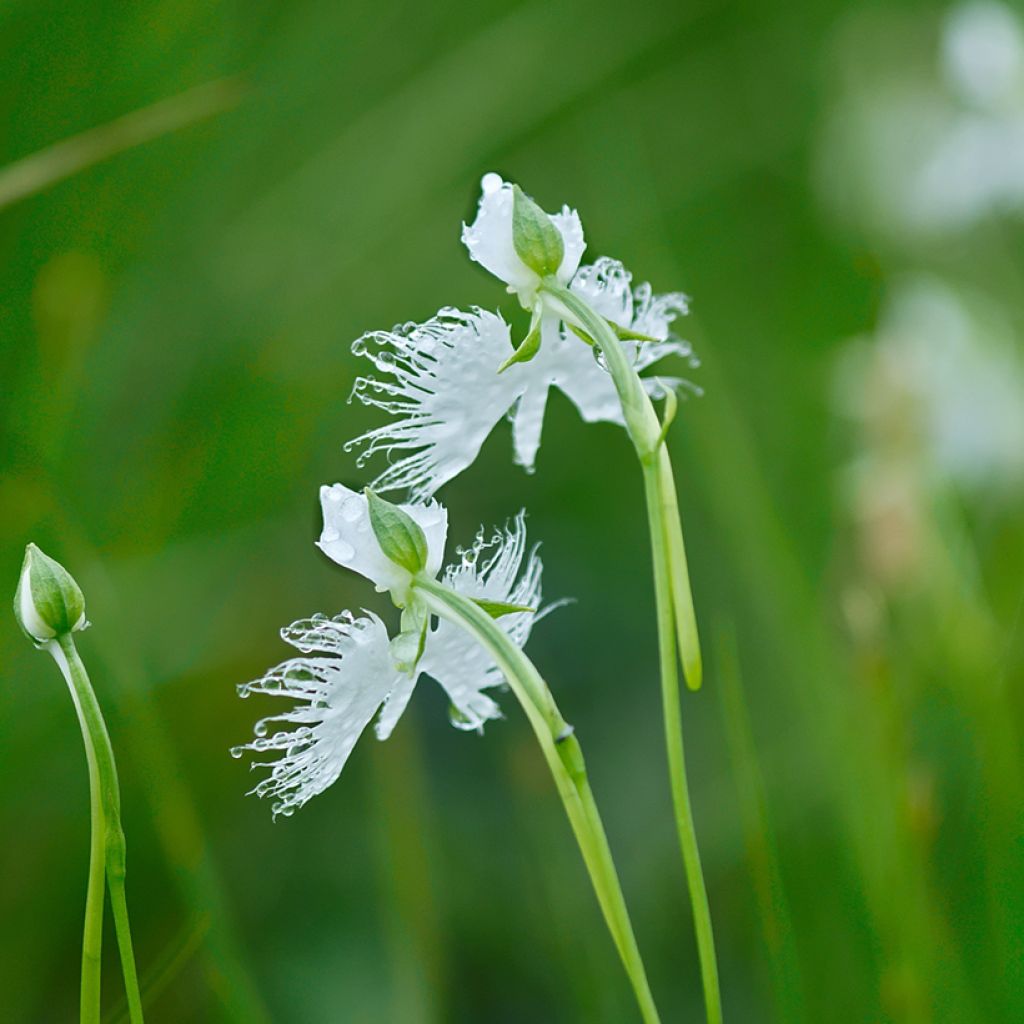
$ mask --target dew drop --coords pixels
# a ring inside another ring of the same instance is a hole
[[[357,497],[352,496],[342,506],[340,510],[341,517],[348,522],[354,522],[361,518],[363,511],[363,502]]]
[[[342,540],[338,540],[333,543],[333,548],[330,554],[332,558],[343,563],[352,559],[355,555],[355,548],[347,542]]]
[[[230,756],[235,759],[239,759],[243,756],[245,749],[243,746],[235,746],[230,749]]]

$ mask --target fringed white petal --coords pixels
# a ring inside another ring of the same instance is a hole
[[[633,296],[631,288],[631,275],[619,261],[601,257],[593,264],[580,267],[570,284],[570,290],[584,298],[597,313],[623,327],[631,327],[633,320]]]
[[[526,543],[525,514],[521,511],[509,526],[488,538],[480,531],[472,548],[461,553],[461,561],[446,569],[445,582],[465,596],[538,609],[541,598],[542,564],[535,548],[527,554]],[[504,683],[502,674],[487,652],[462,628],[442,619],[428,635],[420,670],[434,677],[446,691],[456,712],[452,717],[453,724],[463,729],[480,729],[486,721],[500,716],[500,708],[484,691]],[[520,648],[526,643],[538,613],[531,611],[501,616],[496,621]]]
[[[603,257],[593,264],[580,268],[570,287],[584,298],[599,314],[623,327],[656,339],[652,342],[623,342],[623,347],[640,373],[669,356],[682,357],[692,369],[699,365],[689,343],[671,335],[672,322],[688,312],[688,298],[681,293],[653,294],[649,284],[644,283],[635,288],[631,287],[632,276],[619,261]],[[581,365],[573,368],[576,372],[560,374],[557,384],[572,399],[587,422],[607,421],[623,424],[621,406],[611,380],[600,361],[591,359],[592,367],[585,372]],[[653,398],[661,398],[669,390],[685,389],[698,394],[701,390],[687,380],[677,377],[644,377],[644,387]],[[574,340],[567,331],[566,340]]]
[[[379,451],[396,459],[372,484],[382,492],[406,487],[413,501],[424,501],[473,462],[489,434],[522,392],[522,381],[497,370],[514,351],[508,327],[499,315],[476,309],[466,313],[447,308],[423,325],[409,324],[393,332],[372,332],[355,343],[353,351],[371,360],[387,380],[361,376],[356,382],[354,395],[366,404],[381,409],[395,417],[393,422],[377,428],[348,443],[347,448],[364,445],[359,464]]]
[[[255,727],[256,739],[231,751],[235,757],[246,751],[282,751],[278,759],[254,764],[253,768],[270,768],[270,774],[251,791],[259,796],[273,798],[272,814],[288,816],[333,783],[338,777],[360,735],[401,678],[390,658],[387,632],[381,620],[372,614],[357,619],[346,613],[333,619],[320,615],[293,624],[282,631],[282,637],[305,654],[321,656],[293,658],[273,668],[261,678],[238,688],[241,696],[257,693],[286,697],[298,703],[289,711],[263,719]],[[289,727],[271,732],[278,722]]]
[[[320,494],[324,525],[318,545],[333,561],[370,579],[380,591],[403,592],[408,585],[411,574],[387,558],[374,535],[370,522],[367,496],[337,483],[332,486],[321,487]],[[426,538],[428,551],[426,570],[430,576],[436,575],[442,564],[447,531],[447,510],[435,500],[426,504],[407,504],[399,506],[422,528]]]

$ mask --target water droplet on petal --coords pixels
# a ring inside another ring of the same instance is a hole
[[[340,512],[343,519],[348,522],[354,522],[361,518],[364,506],[362,501],[357,497],[352,496],[342,506]]]
[[[350,561],[355,555],[355,548],[347,542],[339,539],[331,543],[331,549],[328,553],[331,558],[339,562],[344,563]]]

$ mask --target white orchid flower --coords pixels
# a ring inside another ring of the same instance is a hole
[[[298,702],[294,708],[256,723],[256,739],[231,751],[238,758],[246,751],[283,751],[278,760],[253,764],[271,771],[251,792],[274,800],[273,815],[289,815],[336,781],[360,735],[380,711],[374,730],[379,740],[388,739],[405,709],[421,674],[431,675],[446,691],[452,706],[451,723],[462,729],[480,729],[486,721],[502,716],[496,702],[484,691],[504,684],[502,674],[488,653],[467,633],[446,620],[427,630],[423,654],[414,673],[403,673],[395,664],[388,632],[379,618],[369,613],[357,618],[347,612],[333,619],[320,614],[282,629],[282,637],[306,656],[285,661],[260,678],[238,688],[242,697],[255,693],[287,697]],[[541,563],[535,548],[527,556],[524,514],[520,513],[510,525],[486,541],[481,531],[471,549],[445,571],[444,581],[464,596],[532,609],[500,616],[497,622],[520,648],[528,639],[541,599]],[[277,723],[291,727],[272,731]]]
[[[392,414],[394,420],[349,442],[346,448],[364,446],[359,465],[379,451],[395,460],[373,483],[378,491],[407,488],[413,500],[423,501],[473,463],[488,435],[511,408],[516,463],[533,472],[550,387],[556,386],[570,398],[587,422],[604,421],[623,424],[622,410],[611,378],[588,345],[551,317],[542,326],[542,344],[533,359],[502,367],[514,351],[509,327],[498,315],[477,309],[465,313],[447,308],[425,324],[410,324],[391,332],[371,332],[353,344],[353,352],[369,359],[379,373],[389,378],[359,377],[352,392],[363,402]],[[686,296],[675,293],[655,297],[647,283],[632,289],[630,273],[617,261],[603,258],[578,270],[570,286],[617,325],[655,339],[647,342],[625,342],[638,369],[645,369],[668,355],[678,355],[697,365],[688,343],[669,336],[673,321],[688,310]],[[677,377],[648,377],[644,385],[654,398],[688,383]]]
[[[399,603],[404,603],[404,597],[412,578],[411,572],[386,557],[372,529],[367,496],[338,483],[321,488],[320,494],[323,517],[323,530],[317,544],[333,561],[362,575],[374,583],[379,592],[390,591]],[[432,577],[436,576],[442,564],[447,531],[447,510],[435,500],[426,504],[399,505],[422,529],[427,544],[426,573]]]
[[[506,284],[510,293],[516,294],[525,309],[533,309],[541,276],[517,254],[513,238],[514,186],[492,172],[483,176],[481,183],[481,194],[477,216],[472,225],[463,224],[462,238],[471,258]],[[551,221],[561,237],[563,254],[555,275],[560,284],[567,284],[577,270],[586,245],[578,212],[564,205],[560,212],[550,215]]]

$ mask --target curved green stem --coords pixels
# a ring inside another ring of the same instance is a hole
[[[46,644],[67,681],[78,715],[89,765],[92,823],[90,878],[87,897],[85,942],[83,948],[82,1023],[100,1020],[100,985],[99,980],[103,909],[103,878],[106,873],[126,989],[130,1021],[135,1024],[143,1023],[142,1006],[129,926],[125,890],[125,839],[120,820],[120,795],[113,751],[100,707],[71,634],[67,633]],[[87,966],[89,970],[87,1004]]]
[[[74,681],[62,648],[54,640],[48,647],[68,683],[83,737],[88,768],[90,799],[90,853],[82,953],[80,1000],[80,1024],[99,1024],[101,1017],[101,978],[105,864],[105,819],[101,796],[101,785],[94,742],[87,717],[86,706]]]
[[[533,665],[496,622],[476,604],[435,580],[416,578],[414,588],[423,602],[432,612],[459,625],[475,637],[493,657],[527,715],[551,771],[582,854],[607,925],[629,977],[645,1024],[659,1024],[660,1020],[649,985],[603,825],[591,791],[582,752],[571,726],[564,720],[544,680]]]
[[[659,660],[665,736],[675,822],[690,894],[708,1024],[719,1024],[722,1020],[721,998],[711,916],[701,865],[686,775],[678,673],[676,666],[677,650],[688,685],[697,690],[702,680],[702,665],[673,470],[664,442],[665,433],[643,384],[614,331],[583,299],[549,279],[542,284],[545,300],[557,314],[587,333],[600,349],[619,396],[627,428],[642,466],[652,551],[659,645]]]

